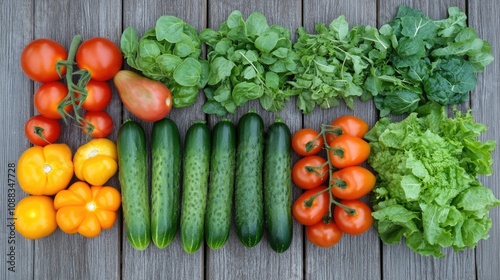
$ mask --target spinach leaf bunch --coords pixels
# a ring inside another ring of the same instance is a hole
[[[396,17],[379,29],[380,34],[391,42],[391,47],[388,52],[386,60],[378,60],[371,70],[370,76],[366,81],[364,86],[374,97],[375,104],[382,117],[390,113],[395,115],[412,112],[418,107],[430,101],[435,101],[442,105],[459,104],[467,101],[470,91],[474,89],[477,81],[476,73],[483,71],[485,67],[493,61],[491,53],[491,45],[486,41],[479,38],[475,30],[467,26],[467,16],[456,7],[449,7],[448,12],[448,18],[440,20],[433,20],[426,16],[421,11],[405,6],[400,6]]]
[[[200,40],[207,45],[207,58],[209,65],[207,84],[204,90],[207,99],[201,110],[208,114],[216,114],[220,116],[230,113],[235,113],[236,109],[251,100],[258,99],[261,105],[265,110],[275,112],[280,110],[285,106],[285,102],[294,94],[286,88],[286,83],[292,75],[292,71],[296,68],[296,55],[292,49],[291,35],[289,29],[276,25],[268,25],[266,17],[261,12],[252,12],[245,21],[240,11],[236,10],[231,13],[226,21],[222,22],[218,30],[207,28],[200,33]]]
[[[120,43],[120,47],[129,66],[141,72],[145,77],[162,82],[169,88],[172,94],[173,106],[179,108],[189,106],[196,102],[198,96],[199,90],[205,87],[208,76],[208,62],[200,57],[202,52],[201,48],[202,44],[199,38],[197,30],[193,26],[174,16],[166,15],[158,19],[154,28],[150,29],[139,39],[137,32],[133,27],[128,27],[123,31]]]
[[[339,100],[343,100],[348,107],[353,109],[354,99],[359,97],[363,100],[368,100],[372,97],[364,88],[365,80],[370,75],[370,70],[374,64],[382,65],[387,55],[388,49],[392,46],[388,38],[380,35],[377,28],[370,26],[358,25],[349,30],[349,26],[343,14],[326,26],[322,23],[315,25],[316,34],[307,33],[303,27],[298,28],[298,38],[293,47],[300,59],[297,68],[294,72],[294,81],[289,82],[293,91],[298,95],[297,106],[304,114],[309,114],[317,105],[325,109],[339,105]]]

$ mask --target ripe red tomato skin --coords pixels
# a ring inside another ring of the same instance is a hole
[[[327,189],[325,186],[320,186],[313,189],[308,190],[299,196],[292,206],[292,213],[297,222],[303,225],[312,225],[320,221],[324,216],[328,212],[330,203],[328,191],[324,191]],[[320,193],[323,192],[315,198],[310,206],[306,205],[305,202],[309,200],[313,195]]]
[[[368,157],[370,153],[370,147],[368,143],[364,140],[358,137],[353,136],[345,134],[334,138],[329,144],[329,158],[332,165],[337,168],[344,168],[350,166],[358,165],[365,161]],[[343,152],[342,156],[337,155],[335,149]]]
[[[99,81],[106,81],[112,79],[114,76],[122,67],[123,59],[121,52],[117,45],[107,38],[99,37],[93,37],[83,42],[79,47],[76,53],[75,58],[78,68],[82,69],[86,69],[90,72],[92,79]]]
[[[342,238],[342,231],[338,227],[333,220],[332,220],[327,223],[326,224],[323,218],[322,220],[315,224],[314,225],[306,226],[306,235],[309,241],[315,245],[321,247],[325,248],[330,247],[338,243]]]
[[[340,199],[357,199],[367,194],[372,190],[375,185],[376,181],[376,176],[367,169],[363,167],[359,166],[350,166],[333,172],[330,182],[332,187],[331,189],[334,196]],[[345,183],[345,189],[335,184],[337,180],[344,181]]]
[[[328,176],[328,164],[326,164],[327,161],[323,157],[315,155],[310,155],[312,156],[307,156],[300,159],[293,165],[292,170],[292,180],[296,186],[302,189],[311,189],[321,185],[327,180]],[[317,169],[315,168],[314,171],[310,172],[305,168],[308,167],[321,167]],[[322,176],[319,174],[323,174]]]
[[[34,95],[34,103],[35,107],[39,113],[45,117],[53,119],[58,119],[62,118],[58,111],[58,106],[61,101],[68,95],[68,88],[64,83],[57,81],[42,84],[37,90]],[[66,112],[70,113],[73,109],[72,105],[68,105],[64,108]]]
[[[112,92],[111,88],[107,82],[94,80],[91,79],[88,83],[86,87],[87,91],[87,96],[81,106],[84,109],[88,111],[102,111],[106,109],[110,102],[112,97]]]
[[[90,128],[88,125],[82,124],[82,129],[84,133],[91,137],[96,138],[103,138],[108,136],[112,132],[113,126],[113,121],[111,117],[107,112],[103,111],[88,111],[83,116],[84,120],[93,125],[93,130],[89,132]]]
[[[333,213],[333,217],[335,222],[342,232],[352,235],[358,235],[363,233],[369,230],[373,223],[373,218],[371,214],[372,212],[368,205],[360,200],[354,199],[356,200],[342,200],[339,202],[343,205],[355,210],[355,214],[350,214],[346,212],[343,208],[337,205],[334,208]]]
[[[292,149],[299,155],[304,156],[315,155],[319,153],[323,149],[324,145],[324,140],[322,136],[319,132],[313,129],[309,128],[304,128],[299,130],[293,135],[292,140]],[[308,151],[306,147],[307,143],[314,140],[313,148]]]
[[[51,143],[55,143],[59,137],[61,133],[61,126],[58,120],[52,119],[47,118],[41,115],[37,115],[30,118],[26,123],[24,128],[25,134],[29,141],[33,144],[39,146],[45,146]],[[44,129],[41,133],[45,139],[36,134],[35,128]]]
[[[23,71],[30,79],[43,83],[56,81],[62,79],[57,72],[56,64],[58,60],[67,60],[67,51],[62,45],[55,41],[47,38],[40,38],[32,41],[26,45],[21,54],[21,67]],[[61,75],[65,75],[66,71],[66,67],[61,67]]]
[[[340,128],[342,134],[346,134],[358,137],[363,138],[366,133],[369,129],[369,125],[362,119],[355,116],[348,115],[344,115],[337,118],[333,120],[331,124],[332,128]],[[326,139],[328,143],[334,139],[337,135],[330,133],[326,133]]]

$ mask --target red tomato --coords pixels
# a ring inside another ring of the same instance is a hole
[[[340,206],[336,205],[334,208],[333,215],[335,222],[342,232],[353,235],[358,235],[363,233],[367,231],[372,226],[373,222],[372,212],[368,205],[361,201],[356,199],[357,200],[341,200],[340,203],[350,209],[345,209]]]
[[[121,69],[123,57],[120,50],[117,45],[107,38],[95,37],[83,42],[79,47],[76,53],[75,60],[79,69],[86,69],[90,72],[92,79],[99,81],[106,81],[111,79]]]
[[[363,167],[359,166],[351,166],[339,170],[332,173],[332,176],[330,181],[332,186],[331,190],[334,196],[341,199],[357,199],[367,194],[372,190],[375,185],[376,181],[375,175],[367,169]]]
[[[291,143],[293,150],[298,154],[302,156],[306,156],[318,154],[323,148],[324,144],[324,140],[321,134],[317,131],[313,129],[307,128],[303,128],[298,131],[293,135]]]
[[[324,216],[329,210],[330,203],[329,199],[329,195],[326,186],[320,186],[313,189],[307,191],[300,195],[294,203],[292,209],[292,213],[294,217],[300,224],[307,225],[312,225],[318,223]],[[314,198],[312,197],[318,195]]]
[[[327,163],[327,160],[320,156],[313,155],[307,156],[300,159],[293,165],[292,170],[292,179],[295,185],[303,189],[311,189],[316,187],[322,184],[327,180],[329,173],[328,174],[329,167]]]
[[[112,96],[112,92],[111,88],[107,82],[103,81],[90,80],[86,87],[87,91],[87,95],[84,101],[81,106],[84,109],[88,111],[103,111],[107,107],[111,100]]]
[[[361,138],[345,134],[334,138],[329,144],[329,148],[328,152],[330,161],[333,166],[337,168],[344,168],[350,166],[358,165],[365,161],[368,157],[370,153],[370,147],[368,143]]]
[[[66,85],[61,82],[58,81],[46,83],[40,86],[34,95],[34,103],[35,107],[39,113],[45,117],[53,119],[58,119],[62,118],[58,110],[59,103],[68,95],[68,89]],[[63,108],[69,114],[73,109],[72,105],[68,105]]]
[[[28,139],[32,144],[40,146],[45,146],[48,144],[54,143],[59,138],[61,131],[61,126],[58,120],[52,119],[47,118],[41,115],[37,115],[30,118],[26,123],[24,129],[25,134]]]
[[[45,38],[41,38],[32,41],[24,48],[21,54],[21,67],[24,73],[32,80],[44,83],[56,81],[62,79],[57,72],[56,63],[60,60],[67,60],[67,50],[60,44],[53,40]],[[61,75],[65,75],[66,71],[66,67],[61,67]]]
[[[333,220],[326,223],[324,219],[313,225],[306,226],[306,235],[309,241],[317,246],[325,248],[330,247],[336,244],[341,240],[342,236],[342,232]]]
[[[366,133],[369,129],[369,125],[363,120],[359,118],[354,116],[347,115],[345,116],[341,116],[332,121],[331,125],[328,132],[326,134],[327,143],[331,142],[334,138],[338,136],[343,134],[347,134],[361,138],[363,138]]]
[[[103,111],[90,111],[85,113],[83,117],[86,123],[82,124],[82,128],[85,134],[94,138],[103,138],[108,136],[111,132],[113,128],[113,121],[111,117],[107,112]]]

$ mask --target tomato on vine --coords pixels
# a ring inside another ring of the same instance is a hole
[[[365,168],[360,166],[350,166],[333,172],[330,181],[331,190],[333,195],[338,198],[343,199],[357,199],[367,194],[372,190],[375,185],[376,181],[376,177],[372,172]]]
[[[85,69],[89,71],[92,79],[99,81],[106,81],[111,79],[121,68],[123,59],[121,51],[116,44],[107,38],[99,37],[93,37],[83,42],[77,49],[75,59],[77,66],[81,69]]]
[[[332,123],[327,128],[326,135],[326,139],[327,143],[331,142],[335,137],[346,134],[360,138],[363,138],[366,133],[367,133],[369,129],[369,125],[363,120],[357,117],[349,115],[344,115],[346,116],[341,116],[332,121]]]
[[[327,219],[322,219],[317,223],[306,227],[306,235],[309,241],[317,246],[325,248],[330,247],[336,244],[341,240],[342,236],[342,232],[339,228],[331,218],[325,218]]]
[[[319,153],[323,149],[324,145],[324,140],[320,132],[310,128],[304,128],[297,131],[293,136],[291,141],[292,149],[299,155],[304,156],[315,155]]]
[[[320,186],[313,189],[308,190],[299,196],[299,197],[294,203],[292,207],[292,213],[294,217],[300,224],[305,225],[312,225],[319,222],[330,209],[329,194],[325,186]]]
[[[371,214],[372,212],[368,205],[360,200],[354,199],[356,200],[341,200],[340,204],[344,206],[337,205],[334,207],[333,214],[333,218],[335,222],[342,232],[352,235],[358,235],[363,233],[370,229],[373,223],[373,218]]]
[[[364,140],[358,137],[344,134],[333,139],[329,144],[328,151],[329,155],[329,159],[332,165],[337,168],[344,168],[350,166],[358,165],[365,161],[368,157],[370,153],[370,147],[368,143]]]
[[[66,50],[62,45],[55,41],[47,38],[41,38],[32,41],[27,45],[26,45],[21,54],[21,67],[23,71],[30,79],[43,83],[56,81],[62,79],[60,78],[66,74],[66,67],[61,67],[59,74],[57,70],[57,62],[61,60],[66,60],[68,55]]]
[[[58,120],[54,119],[50,119],[45,117],[41,115],[37,115],[30,118],[26,123],[24,127],[24,131],[26,136],[31,143],[38,146],[45,146],[52,143],[56,142],[60,135],[61,131],[61,126]]]
[[[312,156],[307,156],[300,159],[293,165],[292,170],[292,180],[299,188],[306,189],[311,189],[321,185],[327,180],[329,167],[326,159],[320,156],[314,155],[310,155]]]
[[[89,111],[84,114],[82,124],[81,122],[83,132],[87,135],[94,138],[103,138],[108,136],[112,132],[113,126],[113,121],[111,117],[107,112],[103,111]]]
[[[101,111],[105,109],[109,104],[111,100],[112,96],[112,92],[111,88],[107,82],[103,81],[97,81],[92,79],[87,83],[86,88],[87,94],[85,99],[81,105],[82,108],[88,111]]]
[[[40,114],[47,118],[56,119],[62,118],[61,112],[60,112],[58,107],[60,102],[65,99],[68,94],[68,88],[64,83],[57,81],[54,82],[51,82],[42,84],[37,90],[34,95],[34,103],[35,107]],[[74,108],[69,104],[62,109],[69,114]]]

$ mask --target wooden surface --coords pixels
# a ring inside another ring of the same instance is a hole
[[[64,234],[59,230],[50,236],[36,241],[27,240],[9,228],[9,165],[15,164],[19,156],[30,145],[23,134],[23,126],[27,119],[36,113],[33,104],[33,94],[40,84],[31,82],[21,71],[19,61],[21,49],[34,38],[49,37],[68,47],[74,34],[80,34],[85,38],[104,36],[118,43],[122,30],[128,26],[133,26],[141,33],[152,27],[159,16],[168,14],[180,17],[200,30],[207,27],[217,27],[236,8],[246,16],[253,11],[260,11],[267,17],[270,24],[279,24],[293,31],[302,24],[311,33],[316,23],[328,23],[343,13],[351,26],[358,24],[382,25],[394,16],[399,5],[404,4],[420,9],[432,18],[445,18],[448,6],[457,6],[468,13],[468,23],[478,31],[480,37],[491,43],[495,61],[479,76],[476,90],[472,92],[470,102],[462,107],[472,109],[477,121],[484,123],[491,128],[482,138],[498,140],[500,131],[500,88],[498,82],[500,75],[500,39],[498,34],[500,5],[496,0],[426,0],[348,0],[279,0],[257,1],[240,0],[222,1],[170,0],[102,0],[2,0],[0,4],[0,67],[1,129],[1,167],[3,186],[0,190],[0,279],[351,279],[478,279],[483,280],[500,279],[500,208],[493,209],[490,214],[494,222],[488,240],[480,242],[477,248],[457,253],[447,249],[445,259],[418,256],[402,244],[388,246],[381,244],[374,229],[361,236],[351,237],[345,236],[341,243],[329,249],[321,249],[310,244],[304,237],[303,228],[295,222],[293,242],[289,250],[281,254],[274,253],[267,243],[266,237],[254,248],[245,248],[239,242],[233,229],[227,244],[221,249],[214,250],[204,247],[194,254],[185,253],[177,236],[173,244],[161,250],[152,245],[145,251],[137,251],[131,248],[124,234],[120,215],[119,220],[112,229],[105,231],[97,238],[87,239],[77,235]],[[371,102],[356,102],[354,112],[342,106],[325,111],[317,109],[310,115],[302,116],[292,100],[279,114],[294,132],[302,127],[318,127],[322,123],[344,114],[354,114],[374,124],[379,115]],[[197,102],[193,107],[172,110],[171,116],[179,125],[182,137],[193,120],[207,120],[211,127],[219,118],[201,113],[204,98],[201,93]],[[73,151],[86,140],[78,129],[65,126],[61,141],[68,143]],[[121,105],[116,93],[108,110],[114,119],[116,129],[125,118],[133,117]],[[231,118],[234,122],[250,108],[256,109],[264,118],[267,128],[277,115],[262,110],[256,101],[239,108]],[[494,175],[480,179],[491,188],[496,196],[500,198],[498,148],[494,153]],[[16,186],[14,190],[16,202],[26,195]],[[151,132],[151,124],[142,122],[147,132]],[[110,183],[119,188],[118,180],[114,177]],[[117,128],[109,138],[116,139]],[[294,198],[301,192],[294,188]]]

